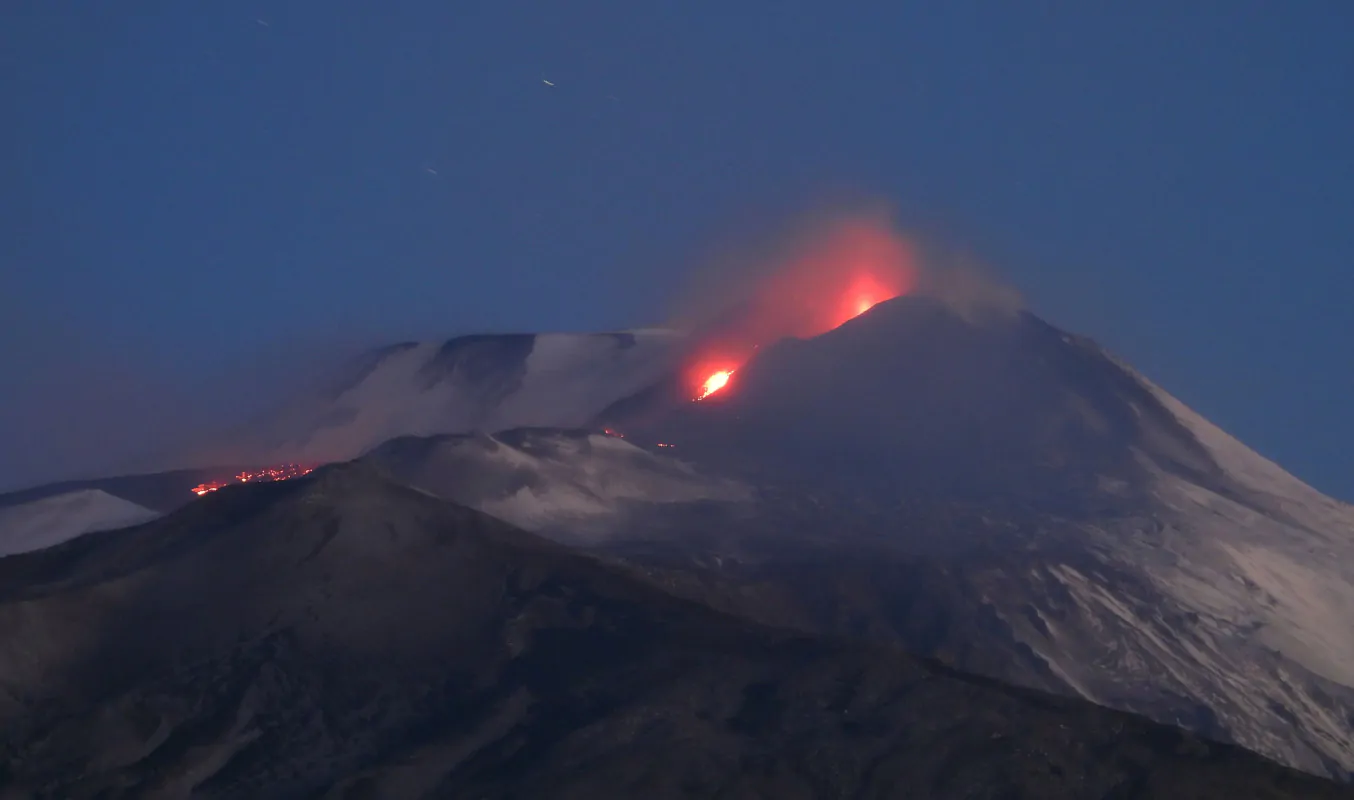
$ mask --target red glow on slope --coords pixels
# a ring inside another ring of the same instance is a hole
[[[295,464],[284,464],[255,471],[243,471],[227,479],[210,481],[200,484],[192,489],[195,494],[202,496],[234,483],[240,483],[270,481],[280,481],[303,476],[313,471],[314,467],[305,467]]]
[[[848,289],[838,315],[840,319],[839,325],[865,313],[878,304],[897,296],[902,293],[866,273],[855,278]]]
[[[866,217],[841,220],[821,228],[775,259],[760,279],[745,287],[738,318],[711,332],[702,353],[691,366],[689,375],[694,399],[703,399],[727,386],[729,377],[750,358],[757,347],[785,337],[809,338],[827,332],[872,309],[876,304],[910,293],[917,285],[918,271],[912,245],[880,219]]]
[[[911,245],[887,226],[869,219],[840,222],[802,243],[771,271],[770,276],[754,288],[748,316],[738,324],[754,344],[767,343],[786,336],[812,337],[837,327],[881,302],[911,292],[918,277]]]

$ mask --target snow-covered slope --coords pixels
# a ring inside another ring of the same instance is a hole
[[[444,342],[406,343],[371,353],[321,391],[294,400],[278,412],[249,425],[221,447],[209,449],[209,459],[217,463],[324,462],[350,459],[383,442],[396,437],[495,431],[527,426],[574,427],[585,425],[604,408],[657,382],[671,369],[685,340],[678,334],[663,329],[600,334],[519,334],[464,336]]]
[[[213,463],[324,462],[362,455],[406,483],[547,534],[674,563],[727,566],[750,582],[729,592],[728,607],[778,623],[805,623],[852,635],[876,635],[1008,680],[1021,680],[1225,737],[1307,770],[1347,777],[1354,762],[1354,510],[1308,487],[1216,427],[1093,343],[1020,312],[970,318],[928,298],[891,300],[823,336],[766,344],[722,392],[696,404],[670,379],[688,343],[672,332],[461,337],[442,344],[406,344],[375,352],[324,391],[308,396],[236,437],[239,448]],[[841,585],[840,576],[864,561],[883,575],[876,595]],[[629,440],[562,429],[601,423],[620,430]],[[676,443],[673,451],[647,452],[628,441]],[[773,595],[777,608],[742,606]]]
[[[1239,485],[1247,490],[1251,500],[1263,504],[1268,512],[1285,517],[1315,533],[1328,533],[1338,542],[1354,543],[1354,507],[1324,495],[1253,450],[1126,365],[1116,362],[1126,371],[1142,383],[1190,432],[1207,451],[1220,469]]]
[[[994,574],[990,602],[1014,633],[1082,696],[1108,705],[1136,709],[1165,721],[1200,727],[1227,735],[1243,745],[1305,769],[1340,776],[1354,771],[1354,546],[1338,529],[1315,530],[1267,515],[1248,503],[1163,471],[1156,476],[1156,502],[1139,513],[1092,522],[1047,520],[1058,544],[1017,576]]]
[[[524,528],[571,540],[597,540],[634,518],[631,513],[662,506],[703,501],[733,503],[749,499],[749,490],[733,481],[708,479],[680,460],[647,451],[613,436],[589,432],[546,429],[518,429],[495,434],[396,439],[374,450],[362,460],[381,467],[411,486],[486,512]]]
[[[961,667],[1021,662],[1023,674],[1046,673],[1064,689],[1100,702],[1227,737],[1304,769],[1345,777],[1354,771],[1354,509],[1312,489],[1207,421],[1087,339],[1066,333],[1027,313],[972,323],[925,299],[903,297],[819,337],[765,348],[722,393],[706,403],[681,403],[606,422],[633,436],[672,442],[707,475],[726,469],[747,482],[794,487],[781,495],[806,494],[803,517],[778,519],[780,527],[819,531],[825,550],[851,559],[880,542],[907,558],[929,558],[939,575],[962,575],[964,588],[873,609],[875,623],[887,629],[914,607],[935,607],[937,622],[895,632],[909,647],[928,652],[962,653]],[[947,620],[987,615],[1001,622],[953,641]],[[766,547],[773,557],[781,542],[769,536]]]
[[[142,523],[161,516],[156,512],[99,490],[84,489],[0,509],[0,557],[46,548],[85,534],[119,528]]]
[[[1170,599],[1192,624],[1171,626],[1166,632],[1194,639],[1176,650],[1176,660],[1159,684],[1173,683],[1195,695],[1211,692],[1231,708],[1227,716],[1269,720],[1269,729],[1296,726],[1299,743],[1267,731],[1237,726],[1238,740],[1264,752],[1279,753],[1306,766],[1354,772],[1354,507],[1319,493],[1216,426],[1149,381],[1130,370],[1206,449],[1229,481],[1221,487],[1188,480],[1164,470],[1154,470],[1157,534],[1149,540],[1134,530],[1108,530],[1123,562],[1140,559],[1143,573],[1162,596]],[[1152,619],[1134,619],[1135,624],[1150,626]],[[1211,680],[1199,680],[1199,673],[1210,674]],[[1086,594],[1070,585],[1073,594]]]

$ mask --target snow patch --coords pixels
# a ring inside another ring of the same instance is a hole
[[[585,425],[615,400],[637,393],[660,379],[672,365],[666,354],[677,341],[671,334],[631,334],[634,343],[624,347],[616,337],[604,335],[543,334],[537,336],[527,362],[522,386],[494,410],[492,430],[532,426],[572,428]]]
[[[316,395],[297,399],[285,410],[258,424],[239,442],[223,447],[228,456],[213,452],[215,461],[325,463],[358,457],[386,441],[403,436],[486,433],[524,427],[573,428],[585,426],[610,405],[658,382],[673,368],[685,342],[684,336],[667,330],[642,330],[608,334],[553,334],[470,337],[461,340],[419,343],[385,354],[375,366],[337,395]]]
[[[159,517],[159,513],[96,489],[85,489],[0,509],[0,557],[43,549],[86,534],[140,524]]]
[[[722,500],[745,499],[747,493],[731,484],[704,479],[684,462],[660,457],[614,437],[592,434],[582,437],[551,437],[533,443],[532,452],[493,439],[498,446],[489,457],[505,465],[527,470],[533,477],[531,484],[518,489],[508,496],[484,501],[482,510],[531,530],[558,523],[589,517],[612,516],[625,503],[677,503],[709,499]]]
[[[1245,545],[1234,547],[1220,542],[1220,547],[1229,554],[1247,585],[1259,594],[1256,613],[1264,622],[1257,632],[1258,640],[1325,678],[1354,688],[1354,585],[1338,576],[1332,576],[1328,570],[1314,569],[1271,549]]]
[[[1354,541],[1354,507],[1329,497],[1312,488],[1275,463],[1262,456],[1127,365],[1115,359],[1115,363],[1142,384],[1195,438],[1208,452],[1220,469],[1245,488],[1272,501],[1276,508],[1315,531],[1335,535],[1347,542]]]
[[[739,483],[700,475],[691,465],[664,454],[652,453],[613,436],[573,431],[526,430],[493,435],[442,438],[410,458],[401,455],[400,447],[375,450],[369,457],[409,483],[419,485],[447,499],[476,508],[534,532],[588,538],[604,536],[631,518],[629,514],[652,506],[706,501],[737,502],[751,499],[751,490]]]

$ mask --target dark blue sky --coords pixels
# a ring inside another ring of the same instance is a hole
[[[24,482],[76,464],[95,429],[119,447],[204,392],[219,368],[297,344],[442,335],[474,329],[596,329],[652,322],[712,241],[844,192],[886,199],[903,222],[991,262],[1049,320],[1096,337],[1212,419],[1324,490],[1354,499],[1354,272],[1354,4],[1331,2],[1126,3],[978,2],[773,3],[259,2],[247,3],[10,3],[0,26],[0,178],[0,483]]]

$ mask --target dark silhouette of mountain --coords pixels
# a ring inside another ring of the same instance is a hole
[[[155,522],[0,560],[0,796],[48,798],[175,797],[807,797],[1350,797],[1352,790],[1269,762],[1253,754],[1077,700],[1010,688],[885,648],[771,630],[669,595],[625,565],[578,554],[482,514],[389,482],[368,466],[338,466],[292,482],[230,486]]]
[[[648,409],[627,399],[602,416],[602,420],[636,436],[649,430],[678,442],[685,452],[697,448],[746,453],[764,467],[773,452],[780,470],[820,483],[826,478],[881,486],[902,493],[990,498],[997,497],[1076,505],[1094,494],[1105,478],[1117,478],[1138,489],[1145,475],[1135,451],[1173,472],[1217,484],[1225,479],[1206,450],[1150,389],[1088,341],[1067,334],[1024,312],[967,320],[942,302],[928,297],[901,297],[884,303],[835,330],[810,339],[786,339],[767,347],[739,370],[728,388],[697,404],[681,394],[652,399]]]

